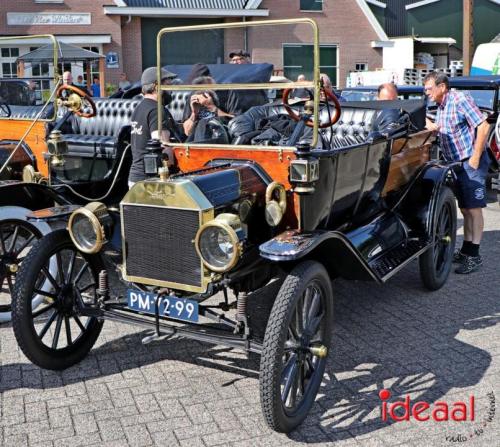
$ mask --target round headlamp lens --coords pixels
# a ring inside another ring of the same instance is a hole
[[[199,240],[199,248],[204,261],[209,265],[218,269],[223,269],[231,263],[235,252],[234,241],[226,230],[220,227],[213,226],[211,227],[207,227],[201,234]]]
[[[98,235],[95,227],[90,219],[86,216],[82,214],[78,214],[73,217],[71,228],[71,233],[73,237],[74,241],[78,248],[85,252],[92,252],[96,247],[98,243]]]

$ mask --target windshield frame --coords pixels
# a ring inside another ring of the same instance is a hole
[[[305,88],[313,89],[314,97],[313,140],[310,146],[315,147],[318,142],[320,90],[319,54],[319,29],[315,21],[309,18],[290,19],[244,22],[219,23],[215,24],[162,28],[157,35],[157,81],[160,91],[193,91],[198,90],[205,84],[192,85],[182,84],[162,85],[160,81],[161,77],[161,46],[162,38],[165,34],[177,32],[189,32],[201,30],[244,28],[263,26],[268,26],[302,24],[310,25],[313,33],[313,81],[274,83],[252,83],[210,84],[210,89],[214,91],[227,90],[274,90]],[[177,147],[190,147],[194,146],[205,147],[234,147],[234,145],[211,144],[201,143],[173,143]],[[161,136],[163,117],[163,101],[161,93],[158,97],[158,131]],[[255,145],[256,149],[262,147]]]

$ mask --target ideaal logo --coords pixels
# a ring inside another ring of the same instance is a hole
[[[468,402],[458,401],[451,404],[439,400],[432,405],[423,401],[412,403],[409,396],[406,396],[403,401],[387,402],[390,398],[391,394],[389,390],[384,389],[379,392],[379,396],[382,401],[382,420],[386,422],[389,418],[396,422],[405,421],[410,421],[411,418],[419,422],[425,422],[430,420],[438,422],[448,421],[465,422],[465,421],[474,422],[476,416],[475,397],[471,395]],[[493,421],[496,411],[496,404],[494,392],[489,392],[487,395],[489,401],[486,415],[467,433],[446,436],[446,440],[453,443],[460,442],[465,442],[474,437],[481,436],[484,432],[484,428]]]
[[[468,402],[459,401],[452,404],[441,401],[437,401],[432,405],[423,401],[412,403],[409,396],[406,396],[403,401],[387,402],[390,398],[391,394],[389,390],[384,389],[379,392],[379,396],[382,401],[382,420],[387,421],[389,417],[394,421],[408,421],[412,418],[420,422],[431,420],[438,422],[451,420],[456,421],[475,421],[475,397],[471,395]]]

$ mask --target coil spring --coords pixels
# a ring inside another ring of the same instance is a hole
[[[241,293],[238,297],[237,302],[237,320],[239,321],[243,321],[246,319],[247,301],[247,296],[249,296],[245,293]]]
[[[99,287],[100,291],[107,291],[108,289],[108,275],[106,270],[101,270],[101,272],[99,274]]]

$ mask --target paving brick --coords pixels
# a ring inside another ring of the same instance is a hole
[[[98,427],[93,413],[84,413],[82,414],[78,414],[73,416],[73,423],[77,435],[81,435],[86,434],[93,433],[98,431]]]
[[[109,419],[107,420],[101,420],[97,421],[99,429],[99,433],[103,441],[110,441],[122,439],[125,437],[125,433],[121,424],[119,420],[113,419]]]
[[[48,414],[51,428],[55,428],[59,427],[70,426],[72,425],[72,420],[70,410],[68,407],[58,407],[56,408],[49,408]]]
[[[232,430],[228,431],[220,432],[202,436],[204,443],[208,446],[212,446],[231,443],[232,442],[239,441],[250,438],[249,434],[242,430]]]
[[[153,442],[151,437],[145,426],[139,425],[124,427],[125,434],[130,445],[136,446],[138,447],[151,445]]]
[[[48,418],[47,409],[47,403],[44,401],[39,402],[29,403],[25,405],[25,417],[28,422],[35,421],[44,420]]]
[[[220,431],[218,425],[212,422],[213,423],[205,423],[198,425],[191,425],[187,427],[177,428],[174,431],[175,435],[179,441],[185,440],[189,439],[193,437],[197,437],[201,439],[202,436]]]
[[[211,422],[214,420],[210,413],[203,404],[198,404],[200,405],[195,405],[187,407],[185,409],[189,417],[194,425],[199,424]]]
[[[75,432],[71,424],[63,427],[52,428],[41,432],[35,433],[29,433],[30,442],[49,441],[54,441],[56,440],[74,436]]]
[[[82,435],[60,439],[54,440],[54,447],[85,447],[95,443],[100,443],[101,439],[98,433],[91,433]]]
[[[161,409],[154,395],[152,394],[146,394],[144,395],[137,395],[134,399],[137,407],[140,413],[147,413],[157,411]]]
[[[163,447],[164,446],[178,446],[179,444],[177,439],[172,430],[166,430],[164,431],[157,431],[150,434],[152,438],[155,446]]]
[[[28,438],[26,434],[16,434],[18,435],[6,436],[4,439],[4,444],[5,446],[20,447],[28,446]]]

